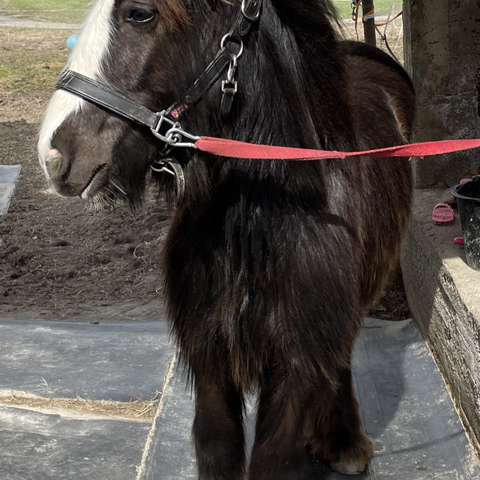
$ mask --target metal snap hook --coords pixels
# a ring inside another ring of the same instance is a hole
[[[184,171],[180,163],[175,158],[171,157],[166,157],[150,166],[153,171],[160,173],[167,173],[171,175],[175,178],[176,185],[177,201],[177,207],[182,203],[184,197],[186,184]]]
[[[228,82],[233,82],[237,66],[237,57],[233,57],[233,58],[229,65],[227,74],[227,78]]]

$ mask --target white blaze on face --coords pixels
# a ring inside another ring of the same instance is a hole
[[[112,15],[115,0],[97,0],[90,12],[85,22],[78,39],[67,62],[66,69],[70,69],[89,77],[96,79],[102,79],[102,61],[104,56],[108,51],[112,27]],[[69,116],[80,110],[85,103],[83,99],[60,89],[52,96],[44,117],[39,136],[38,150],[40,163],[48,178],[46,164],[53,156],[58,155],[57,151],[52,149],[51,141],[56,131],[65,120]]]

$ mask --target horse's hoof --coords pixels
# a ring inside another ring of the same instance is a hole
[[[333,463],[331,465],[332,469],[337,472],[346,475],[359,475],[365,471],[367,465],[362,461],[352,462],[343,461],[345,462],[339,461],[341,462]]]

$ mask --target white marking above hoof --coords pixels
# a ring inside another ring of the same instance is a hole
[[[364,472],[367,466],[363,461],[353,462],[343,462],[331,463],[331,468],[335,471],[342,474],[347,475],[353,476],[354,475],[358,475]]]

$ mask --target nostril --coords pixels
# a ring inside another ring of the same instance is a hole
[[[39,161],[42,168],[47,178],[50,179],[50,168],[46,169],[51,163],[58,164],[62,156],[58,149],[53,148],[45,142],[40,141],[38,147]]]
[[[62,156],[60,152],[56,149],[47,148],[44,152],[44,154],[45,162],[48,163],[52,160],[58,157],[60,157]]]
[[[44,159],[45,170],[49,178],[55,177],[60,175],[63,167],[63,156],[58,150],[54,149],[49,149],[47,154],[43,157]]]

